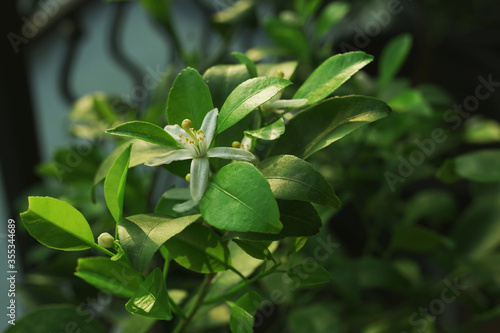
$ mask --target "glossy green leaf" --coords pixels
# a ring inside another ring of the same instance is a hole
[[[232,333],[252,333],[254,324],[254,317],[262,301],[262,297],[255,292],[251,291],[242,296],[234,303],[232,305],[230,321],[230,328]]]
[[[217,65],[210,68],[204,73],[203,78],[209,87],[212,97],[215,106],[220,109],[231,92],[239,85],[250,78],[247,70],[244,65]],[[297,62],[292,61],[275,64],[256,64],[258,76],[277,77],[280,71],[283,75],[283,79],[290,79],[294,72],[297,66]]]
[[[201,128],[203,120],[208,112],[214,108],[209,88],[197,70],[192,68],[186,68],[177,76],[169,93],[166,110],[168,123],[171,125],[178,124],[180,125],[184,119],[190,119],[192,122],[192,127],[196,129]]]
[[[437,248],[442,242],[440,235],[431,229],[425,227],[414,225],[407,225],[401,224],[394,227],[390,248],[394,250],[403,250],[420,253],[421,252],[428,252]]]
[[[150,273],[146,279],[140,286],[125,306],[128,311],[133,314],[164,320],[171,320],[172,318],[168,295],[161,268],[157,268]]]
[[[113,217],[117,223],[122,219],[123,211],[123,202],[126,180],[130,159],[132,145],[129,145],[117,158],[109,170],[104,183],[104,194],[107,206]]]
[[[385,84],[395,77],[404,63],[410,51],[412,44],[412,36],[408,34],[401,34],[390,41],[384,48],[382,52],[380,57],[379,68],[379,84]]]
[[[95,287],[107,293],[120,297],[131,297],[139,287],[142,282],[142,276],[138,273],[120,261],[114,261],[105,257],[90,257],[88,258],[79,258],[75,274],[76,275]]]
[[[297,284],[301,286],[307,286],[327,283],[333,281],[331,274],[324,268],[315,261],[308,261],[310,262],[300,264],[293,267],[289,269],[287,273],[288,277],[294,281],[296,285]]]
[[[232,239],[236,244],[248,254],[254,258],[262,260],[267,260],[272,258],[272,255],[269,249],[270,242],[260,241],[253,241],[237,239]]]
[[[165,245],[170,254],[177,263],[186,268],[199,273],[212,273],[227,270],[231,264],[231,259],[229,251],[227,247],[216,233],[206,227],[199,224],[191,224],[180,233],[168,240]]]
[[[346,16],[350,9],[349,3],[340,1],[338,2],[329,3],[323,10],[317,20],[316,25],[316,31],[315,29],[316,36],[321,37],[327,33],[341,20]]]
[[[11,325],[3,332],[8,333],[28,333],[67,332],[82,332],[105,333],[106,331],[97,318],[91,317],[86,313],[82,313],[82,309],[68,305],[50,305],[37,308],[33,311],[13,321],[16,325]],[[8,316],[3,320],[10,320]]]
[[[210,225],[223,230],[248,232],[247,231],[266,233],[277,233],[281,230],[282,226],[279,220],[279,214],[278,207],[272,193],[268,183],[261,173],[253,165],[242,162],[236,162],[228,165],[219,170],[215,175],[204,196],[200,202],[200,209],[204,218]]]
[[[433,114],[433,110],[422,94],[418,90],[414,89],[406,89],[399,94],[388,101],[388,105],[395,111],[404,112],[410,112],[418,115],[429,116]]]
[[[295,25],[281,19],[280,18],[270,17],[264,23],[264,29],[269,37],[281,48],[289,52],[301,60],[306,61],[309,59],[310,51],[308,42],[303,32]]]
[[[176,148],[178,147],[177,143],[165,130],[158,126],[151,123],[146,122],[142,121],[131,121],[111,129],[106,130],[106,133],[116,135],[123,136],[140,139],[145,141],[164,146],[169,147]]]
[[[218,119],[217,133],[220,133],[232,126],[241,120],[252,111],[256,108],[268,101],[286,87],[292,83],[288,80],[277,77],[257,77],[244,82],[234,89],[228,97],[221,110]]]
[[[326,60],[318,67],[312,73],[294,95],[293,99],[308,99],[307,105],[315,104],[332,94],[338,88],[354,74],[373,60],[373,56],[360,51],[356,51],[332,56]]]
[[[94,237],[90,227],[86,219],[79,211],[69,204],[63,201],[54,198],[46,197],[28,197],[29,205],[28,211],[21,213],[23,223],[30,235],[46,246],[51,248],[68,251],[82,250],[87,249],[95,244]]]
[[[490,119],[474,119],[470,118],[465,124],[465,129],[464,138],[467,143],[484,144],[491,143],[500,142],[500,123],[494,120]]]
[[[329,145],[362,126],[388,116],[391,110],[387,104],[375,98],[360,96],[345,96],[332,98],[300,113],[296,116],[287,124],[285,133],[276,141],[271,150],[271,155],[286,154],[292,154],[302,158],[306,158]]]
[[[242,64],[246,66],[250,78],[253,78],[258,76],[257,71],[257,69],[255,65],[245,54],[238,52],[234,52],[230,54],[235,57]]]
[[[200,215],[195,215],[183,217],[175,218],[174,219],[150,214],[140,214],[124,218],[118,226],[118,233],[121,245],[128,257],[133,267],[142,272],[158,249],[169,239],[179,233],[192,223],[199,219]]]
[[[321,174],[309,163],[299,158],[292,155],[278,155],[266,159],[258,164],[257,166],[269,183],[274,196],[279,199],[308,201],[322,205],[329,206],[336,209],[340,207],[340,201],[331,186]]]
[[[459,176],[465,179],[480,182],[495,182],[500,181],[500,149],[484,149],[482,150],[476,151],[459,156],[454,159],[455,172]]]
[[[285,123],[282,117],[275,122],[269,125],[256,130],[248,131],[244,131],[245,135],[255,138],[265,140],[274,140],[280,137],[285,131]]]

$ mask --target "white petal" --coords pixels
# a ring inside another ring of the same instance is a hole
[[[186,149],[178,149],[180,150],[176,150],[168,152],[164,154],[159,155],[152,158],[145,163],[145,165],[150,166],[156,166],[164,164],[168,164],[174,161],[177,161],[191,159],[192,157],[191,152]]]
[[[209,149],[207,153],[207,157],[215,157],[234,160],[243,161],[250,161],[248,162],[256,161],[256,157],[250,152],[243,149],[226,147],[216,147]]]
[[[192,199],[190,199],[186,201],[185,202],[174,205],[173,210],[178,213],[183,213],[192,209],[197,206],[197,202],[196,204]]]
[[[191,175],[190,188],[191,196],[194,202],[198,203],[203,196],[206,190],[208,183],[208,179],[210,170],[209,166],[209,162],[207,158],[194,158],[192,162],[190,171]]]
[[[219,109],[215,108],[214,109],[208,112],[203,121],[201,128],[206,137],[204,141],[203,142],[204,149],[202,150],[206,151],[210,145],[214,137],[215,132],[217,125],[218,110]]]
[[[274,109],[279,109],[289,107],[293,107],[297,108],[302,106],[308,102],[308,100],[306,99],[293,99],[291,100],[279,100],[272,102],[270,106]]]
[[[187,149],[188,149],[188,144],[187,146],[184,142],[185,137],[189,137],[187,133],[180,126],[176,124],[177,125],[169,125],[165,126],[164,130],[169,134],[183,147]]]

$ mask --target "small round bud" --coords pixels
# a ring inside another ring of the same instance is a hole
[[[98,238],[98,244],[101,246],[105,248],[112,248],[113,246],[114,241],[114,237],[108,233],[106,232],[104,233],[102,233]]]
[[[281,78],[284,78],[284,74],[285,75],[283,71],[282,70],[278,70],[280,71],[277,71],[277,76]]]
[[[241,143],[238,141],[233,141],[232,143],[232,147],[235,148],[239,148],[241,147]]]
[[[191,178],[191,176],[189,172],[187,175],[186,173],[185,180],[188,182],[190,182]]]
[[[188,130],[189,130],[192,124],[191,120],[190,119],[187,119],[183,120],[182,124],[182,128],[187,131]]]

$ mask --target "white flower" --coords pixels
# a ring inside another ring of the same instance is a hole
[[[217,124],[218,111],[216,108],[207,113],[202,123],[201,129],[195,131],[191,126],[191,121],[187,119],[183,121],[182,128],[178,125],[167,125],[165,129],[184,149],[175,150],[155,157],[144,163],[149,166],[156,166],[182,160],[192,159],[190,171],[190,192],[193,202],[197,204],[203,196],[207,188],[210,171],[208,157],[215,157],[233,160],[248,161],[255,161],[255,156],[251,153],[242,149],[226,147],[219,147],[209,148],[213,140]]]

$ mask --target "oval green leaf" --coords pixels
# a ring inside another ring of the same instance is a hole
[[[123,203],[126,180],[130,159],[132,144],[130,144],[116,159],[108,172],[104,184],[104,194],[106,203],[109,210],[116,222],[119,223],[122,218],[123,212]]]
[[[381,53],[379,65],[379,84],[384,85],[394,78],[404,63],[408,55],[412,45],[412,36],[409,34],[402,34],[390,40],[384,48]]]
[[[21,214],[22,220],[28,232],[36,239],[45,246],[56,249],[68,251],[84,250],[95,245],[94,237],[90,227],[86,219],[79,211],[69,204],[63,201],[49,197],[29,197],[29,210]]]
[[[282,226],[279,220],[279,213],[277,204],[274,198],[268,183],[264,177],[253,165],[242,162],[236,162],[228,165],[219,170],[215,175],[210,185],[200,203],[200,210],[205,220],[211,225],[217,228],[225,230],[234,231],[268,233],[277,233],[281,230]]]
[[[244,131],[245,135],[255,138],[265,140],[274,140],[280,137],[285,131],[285,123],[282,117],[275,122],[269,125],[256,130],[248,131]]]
[[[165,130],[158,126],[152,123],[141,121],[131,121],[118,126],[112,129],[106,130],[106,133],[115,135],[122,136],[130,137],[139,139],[159,145],[168,147],[177,148],[178,147],[177,143]]]

